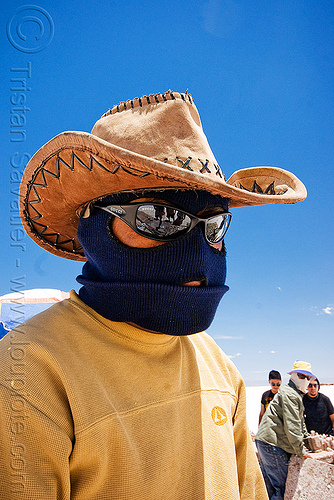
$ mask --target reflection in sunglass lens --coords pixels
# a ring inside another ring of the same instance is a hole
[[[206,236],[208,241],[213,244],[218,243],[222,238],[226,232],[229,224],[229,216],[224,214],[220,214],[212,217],[206,221]]]
[[[155,238],[173,237],[173,235],[180,235],[188,230],[192,220],[184,213],[176,209],[159,205],[148,205],[140,205],[137,210],[136,219],[136,227],[141,233],[152,236]]]

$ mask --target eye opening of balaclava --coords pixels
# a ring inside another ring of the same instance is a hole
[[[97,205],[128,204],[134,202],[138,199],[147,198],[145,199],[159,200],[194,215],[198,215],[199,212],[206,211],[218,207],[228,212],[228,199],[222,197],[218,195],[212,195],[203,191],[185,190],[163,189],[165,190],[142,190],[116,193],[107,196],[100,200]],[[119,244],[128,246],[122,242],[113,234],[112,225],[115,216],[109,215],[108,226],[109,236],[119,242]],[[224,240],[222,240],[222,249],[219,251],[226,255],[226,249]],[[92,204],[90,208],[90,214],[98,209]],[[218,252],[218,250],[212,247],[214,251]],[[168,241],[163,244],[168,244]]]
[[[84,249],[87,260],[81,275],[76,279],[84,286],[80,289],[79,294],[83,301],[103,316],[115,321],[131,322],[147,330],[174,335],[185,335],[206,329],[211,323],[221,298],[228,289],[225,285],[226,271],[225,252],[214,249],[206,242],[200,226],[196,226],[192,231],[174,241],[150,248],[134,248],[121,243],[110,231],[110,216],[107,212],[93,209],[90,217],[79,219],[78,238]],[[165,190],[113,194],[104,198],[102,204],[126,204],[138,198],[156,198],[187,212],[196,214],[213,206],[228,209],[227,199],[203,191],[185,190]],[[200,278],[206,286],[200,287],[184,286],[180,283],[190,282]]]

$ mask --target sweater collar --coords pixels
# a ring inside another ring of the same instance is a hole
[[[170,335],[162,334],[157,335],[157,334],[144,330],[128,323],[112,321],[102,316],[93,309],[83,302],[74,290],[71,290],[70,295],[70,300],[96,320],[110,330],[115,334],[128,339],[134,342],[138,342],[141,344],[156,346],[170,344],[177,341],[178,337]]]

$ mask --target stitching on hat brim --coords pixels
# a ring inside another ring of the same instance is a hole
[[[50,159],[64,151],[75,151],[96,156],[102,163],[123,169],[127,174],[144,177],[152,175],[155,180],[171,183],[182,184],[185,189],[202,189],[221,196],[231,198],[231,206],[238,206],[231,194],[237,193],[240,201],[239,206],[255,205],[270,203],[283,203],[299,201],[298,199],[289,201],[272,195],[254,194],[230,185],[222,180],[209,178],[194,172],[187,172],[170,164],[151,159],[113,145],[90,134],[78,132],[66,132],[53,139],[39,150],[29,163],[30,167],[24,172],[20,196],[23,201],[23,205],[29,204],[36,214],[40,215],[36,208],[30,205],[38,204],[38,200],[28,200],[32,187],[36,197],[36,190],[46,186],[33,183],[42,170],[43,183],[47,182],[45,175],[57,178],[57,172],[53,172],[44,167]],[[28,234],[32,232],[31,236],[36,242],[36,238],[41,239],[42,246],[51,245],[52,250],[47,248],[52,253],[76,260],[86,260],[82,255],[74,254],[63,249],[56,249],[39,233],[33,229],[32,224],[36,224],[39,217],[31,218],[27,206],[24,206],[24,225],[29,228]],[[55,141],[60,138],[66,140],[66,145],[59,146],[43,159],[39,167],[34,170],[34,165],[43,152],[50,148]],[[148,183],[147,188],[161,189],[168,188],[168,186],[158,186],[154,183]],[[81,144],[68,145],[70,135],[78,141],[80,138]],[[74,171],[69,165],[61,159],[57,168],[69,168]],[[111,170],[100,163],[100,167],[108,173],[113,174]],[[139,169],[130,164],[139,162],[139,159],[141,164]],[[67,239],[60,242],[63,244],[71,240]],[[83,165],[79,157],[77,163]],[[145,164],[149,171],[144,172]],[[175,188],[183,188],[175,184]],[[90,200],[85,200],[82,204],[86,203]],[[89,141],[94,147],[89,146]],[[87,168],[86,164],[81,168]],[[74,212],[78,207],[73,208]]]

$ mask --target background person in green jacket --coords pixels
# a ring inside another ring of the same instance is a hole
[[[311,370],[310,363],[303,361],[296,361],[292,371],[288,373],[291,375],[288,385],[282,385],[267,409],[262,419],[256,438],[256,442],[260,464],[270,500],[283,500],[290,456],[293,454],[303,458],[311,458],[304,446],[304,439],[307,435],[303,414],[304,410],[302,397],[307,391],[309,381],[316,379]]]

